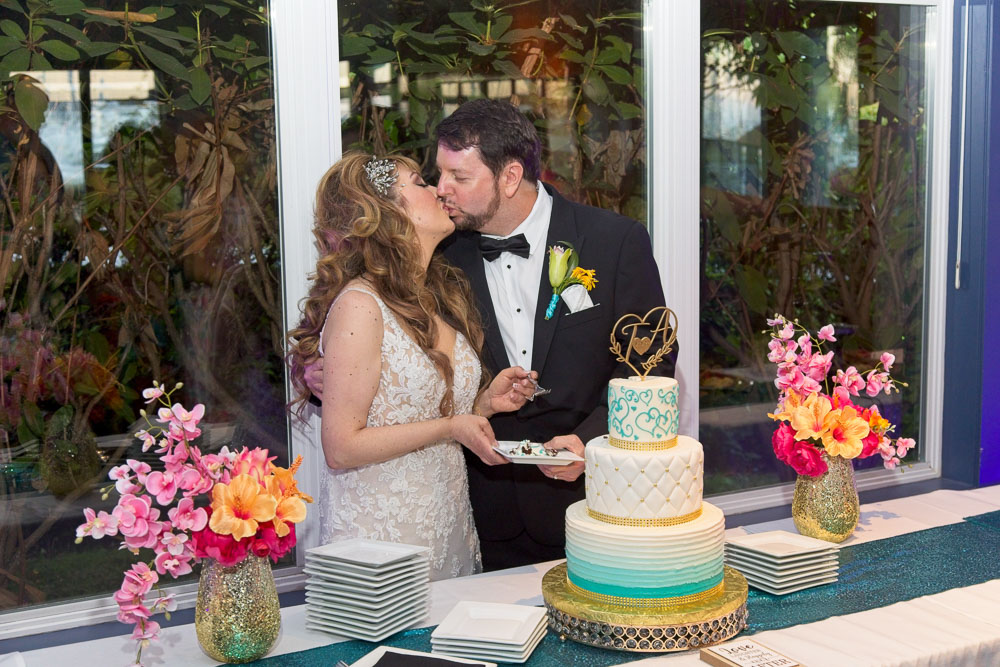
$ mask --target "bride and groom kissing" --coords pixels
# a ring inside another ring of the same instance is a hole
[[[431,578],[439,579],[563,558],[565,508],[584,496],[583,462],[562,466],[511,465],[492,449],[497,440],[529,440],[584,456],[584,442],[607,431],[607,382],[631,373],[608,352],[608,336],[619,317],[665,305],[647,230],[639,223],[611,212],[571,202],[541,180],[541,143],[532,123],[506,101],[480,99],[466,103],[438,125],[436,163],[440,175],[436,187],[423,181],[417,164],[403,157],[347,154],[325,174],[318,187],[314,230],[319,256],[299,327],[289,332],[289,362],[300,415],[313,390],[323,399],[321,437],[326,466],[320,496],[322,543],[359,536],[431,547]],[[562,242],[575,248],[581,265],[596,276],[590,307],[572,312],[560,301],[551,317],[544,316],[553,290],[548,280],[547,249]],[[672,375],[676,352],[654,372]],[[551,392],[534,396],[538,382]]]

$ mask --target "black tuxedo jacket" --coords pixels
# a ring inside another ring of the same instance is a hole
[[[519,412],[499,414],[490,419],[496,439],[546,441],[558,435],[577,434],[584,443],[607,432],[607,385],[610,378],[635,375],[624,363],[618,363],[609,349],[611,331],[619,317],[630,312],[642,316],[653,307],[664,305],[664,297],[647,230],[637,222],[614,213],[568,201],[550,186],[544,185],[554,199],[545,249],[563,240],[574,245],[582,268],[596,270],[597,284],[590,294],[595,307],[571,314],[561,299],[552,320],[543,319],[552,293],[545,259],[539,282],[532,354],[533,369],[539,372],[539,383],[552,392],[527,403]],[[564,545],[564,512],[568,505],[584,497],[584,475],[572,483],[550,480],[533,465],[486,466],[466,449],[471,500],[479,536],[485,540],[509,540],[525,531],[537,543],[557,547]],[[443,244],[446,258],[464,271],[470,281],[485,330],[484,363],[494,375],[510,365],[497,324],[476,232],[457,232]],[[656,374],[673,375],[676,352],[652,371]]]

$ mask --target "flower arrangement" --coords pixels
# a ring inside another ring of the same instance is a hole
[[[588,292],[593,289],[598,281],[595,277],[595,270],[590,270],[579,267],[578,255],[572,244],[561,241],[549,248],[548,259],[548,270],[549,280],[553,293],[545,313],[545,320],[551,319],[555,312],[559,297],[563,296],[572,312],[579,310],[590,302]],[[571,292],[583,290],[580,294],[575,294],[571,304],[569,297]],[[566,291],[576,285],[582,286],[573,290]]]
[[[833,325],[822,326],[815,337],[797,323],[777,314],[766,323],[772,327],[768,359],[778,367],[775,383],[780,391],[776,412],[767,416],[781,423],[772,436],[772,444],[777,457],[801,475],[817,477],[827,472],[828,467],[820,453],[851,459],[881,454],[885,468],[894,469],[915,445],[914,439],[901,437],[894,440],[887,436],[896,428],[881,415],[877,406],[859,407],[850,400],[863,392],[870,397],[899,390],[890,372],[896,357],[885,351],[874,368],[862,373],[853,365],[829,378],[834,352],[823,352],[823,342],[836,342]]]
[[[154,386],[142,391],[147,403],[160,402],[154,426],[145,410],[140,411],[150,428],[137,432],[144,452],[155,446],[165,469],[153,471],[149,464],[132,459],[108,473],[120,497],[112,513],[84,509],[86,521],[77,528],[77,543],[87,536],[99,539],[108,536],[122,539],[122,547],[138,555],[144,549],[153,550],[150,559],[136,563],[126,572],[121,587],[113,596],[119,607],[118,621],[135,625],[132,637],[138,642],[137,665],[148,642],[158,638],[159,626],[150,616],[175,609],[173,598],[158,591],[154,599],[148,597],[160,577],[167,574],[175,578],[192,572],[192,563],[209,556],[225,567],[238,564],[250,554],[276,561],[296,545],[295,525],[306,517],[305,503],[313,500],[298,490],[294,475],[301,462],[301,456],[287,469],[275,466],[264,448],[231,452],[225,446],[216,454],[204,454],[190,442],[200,436],[199,423],[205,415],[204,405],[198,404],[190,411],[178,403],[171,404],[171,394],[183,386],[179,382],[171,391],[154,381]],[[102,498],[107,499],[112,486],[105,488]],[[161,519],[161,508],[166,509],[166,519]]]

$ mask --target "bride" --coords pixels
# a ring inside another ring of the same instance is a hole
[[[325,543],[356,536],[431,547],[431,579],[442,579],[481,571],[478,539],[472,517],[462,445],[490,466],[507,462],[492,449],[495,439],[487,418],[494,413],[519,409],[534,390],[527,371],[509,367],[486,385],[478,355],[483,345],[483,335],[466,278],[433,251],[455,228],[437,199],[435,189],[422,180],[417,163],[402,157],[376,158],[356,152],[347,154],[325,174],[318,188],[314,230],[319,257],[299,327],[290,332],[290,372],[297,394],[292,406],[300,415],[310,394],[303,377],[307,366],[323,356],[322,445],[327,467],[321,489],[321,541]]]

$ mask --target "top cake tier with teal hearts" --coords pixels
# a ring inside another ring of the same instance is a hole
[[[674,378],[655,376],[640,377],[635,376],[628,378],[614,378],[608,384],[608,419],[609,441],[614,446],[629,449],[655,449],[669,447],[677,436],[679,424],[678,398],[679,388],[678,382]]]

